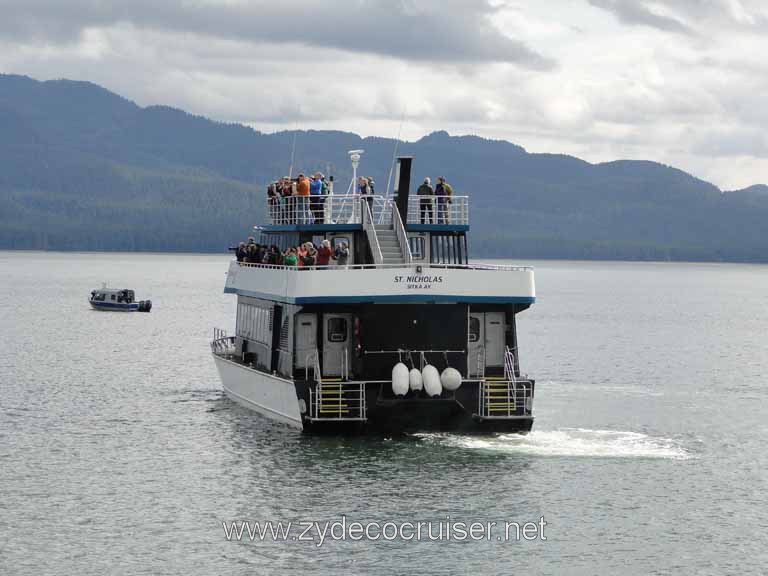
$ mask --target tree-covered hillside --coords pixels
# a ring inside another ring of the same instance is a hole
[[[93,84],[68,81],[38,82],[27,77],[0,75],[0,248],[95,250],[183,250],[218,251],[245,235],[263,217],[264,183],[288,171],[293,133],[264,134],[244,126],[219,123],[162,106],[142,108]],[[400,144],[399,153],[414,155],[414,185],[424,176],[445,175],[458,193],[471,195],[471,251],[477,256],[768,261],[768,240],[764,231],[768,215],[768,187],[759,186],[728,193],[679,170],[651,162],[627,160],[594,165],[566,155],[532,154],[508,142],[436,132],[412,143]],[[375,178],[378,192],[385,188],[395,141],[332,131],[297,133],[295,156],[296,170],[331,172],[343,189],[350,176],[346,150],[365,148],[362,172]]]

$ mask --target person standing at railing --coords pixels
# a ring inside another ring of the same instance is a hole
[[[437,178],[437,184],[435,188],[435,194],[437,202],[437,224],[450,224],[449,210],[452,202],[453,188],[446,182],[445,177],[441,176]]]
[[[235,250],[237,262],[243,262],[245,259],[247,254],[245,242],[240,242]]]
[[[280,216],[280,195],[279,190],[280,182],[276,181],[271,183],[267,187],[268,209],[270,219],[274,222],[278,221]]]
[[[286,266],[293,267],[297,266],[298,261],[296,249],[291,246],[285,254],[283,258],[283,265]]]
[[[310,189],[310,206],[314,223],[319,224],[323,222],[323,218],[322,175],[320,172],[316,172],[311,178]]]
[[[349,254],[349,250],[347,246],[346,242],[340,242],[338,246],[334,250],[332,258],[336,263],[337,266],[342,267],[346,267],[348,262]]]
[[[317,251],[317,260],[316,264],[319,266],[328,266],[332,255],[332,251],[330,242],[328,239],[324,239],[321,244]]]
[[[296,184],[290,177],[286,176],[283,179],[282,193],[283,203],[283,212],[282,223],[295,223],[296,190]]]
[[[310,194],[310,180],[302,173],[300,173],[298,178],[297,185],[298,209],[296,220],[301,224],[308,224],[310,221],[309,202]]]
[[[433,201],[434,191],[431,185],[430,177],[426,177],[417,190],[417,194],[420,198],[420,224],[430,224],[434,221],[433,206]]]
[[[325,223],[326,215],[332,216],[332,208],[330,202],[331,187],[325,176],[321,173],[320,175],[321,179],[321,195],[320,199],[321,203],[321,223]]]
[[[358,178],[358,192],[360,195],[362,200],[366,201],[370,208],[372,216],[373,214],[374,207],[373,202],[373,189],[371,188],[369,180],[362,176]]]

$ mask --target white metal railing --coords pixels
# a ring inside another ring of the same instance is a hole
[[[506,346],[504,356],[504,373],[505,379],[513,382],[516,380],[515,365],[515,359],[513,354],[508,346]]]
[[[309,392],[310,405],[309,409],[310,419],[317,421],[365,421],[367,417],[366,411],[365,382],[344,382],[324,383],[318,382],[314,388],[310,387]]]
[[[308,354],[305,359],[304,370],[305,368],[305,380],[310,380],[309,375],[309,370],[312,369],[312,376],[311,380],[314,380],[321,384],[322,380],[322,375],[320,367],[319,351],[317,348]]]
[[[269,224],[361,224],[363,220],[361,200],[365,200],[371,209],[373,223],[386,224],[395,208],[393,200],[381,195],[339,194],[341,195],[329,194],[325,195],[293,196],[275,196],[267,198],[267,220]],[[407,224],[436,224],[469,225],[469,196],[419,196],[412,193],[409,197]]]
[[[409,195],[407,224],[438,224],[469,225],[469,196],[429,196]]]
[[[412,255],[407,235],[399,211],[393,201],[389,200],[390,208],[392,216],[392,224],[401,247],[401,251],[406,265],[412,264]]]
[[[392,208],[388,199],[380,195],[344,194],[340,195],[328,194],[329,195],[285,196],[267,197],[267,223],[272,224],[361,224],[363,220],[362,201],[369,205],[372,215],[372,221],[380,224],[386,221]]]
[[[531,381],[524,380],[508,381],[484,381],[480,382],[478,398],[478,415],[485,419],[504,419],[526,417],[532,416],[533,385]]]
[[[359,203],[354,195],[329,195],[289,196],[267,197],[267,211],[268,223],[273,224],[335,224],[360,223],[360,208]]]
[[[486,360],[486,353],[485,348],[486,347],[482,346],[478,348],[476,360],[476,370],[474,374],[470,374],[470,377],[474,376],[482,378],[485,376]]]
[[[363,228],[366,233],[372,251],[374,264],[383,264],[383,256],[376,232],[371,208],[368,202],[365,199],[361,200],[363,215]]]
[[[232,336],[228,336],[226,331],[218,328],[214,328],[213,340],[210,343],[211,350],[215,355],[224,356],[231,356],[236,353],[235,342],[235,338]]]
[[[514,271],[532,271],[534,267],[528,266],[484,264],[458,264],[420,263],[417,265],[424,269],[454,269],[477,270]],[[242,267],[248,267],[268,269],[290,270],[298,272],[308,270],[325,270],[334,266],[305,266],[301,267],[243,262],[237,263]],[[380,264],[366,264],[348,265],[343,268],[337,269],[352,270],[379,269],[390,269],[407,267],[407,265],[399,263],[393,264]]]

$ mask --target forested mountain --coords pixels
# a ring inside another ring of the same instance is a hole
[[[244,126],[220,123],[162,106],[142,108],[94,84],[68,81],[38,82],[27,77],[0,75],[0,248],[95,250],[183,250],[218,251],[244,236],[263,217],[264,183],[288,172],[293,133],[265,134]],[[471,248],[475,256],[768,261],[768,186],[756,186],[728,193],[679,170],[653,162],[627,161],[591,164],[569,156],[530,153],[509,142],[435,132],[415,142],[400,144],[399,153],[414,155],[414,185],[424,176],[445,175],[458,194],[471,195]],[[378,192],[385,188],[395,141],[332,131],[298,132],[295,153],[296,170],[331,172],[342,185],[351,177],[346,150],[365,148],[361,173],[375,177]]]

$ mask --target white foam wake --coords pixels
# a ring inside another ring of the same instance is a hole
[[[640,458],[687,459],[692,456],[681,446],[671,439],[650,436],[638,432],[573,428],[552,431],[538,430],[525,435],[504,434],[493,437],[464,436],[447,434],[424,434],[420,437],[446,445],[462,448],[544,456],[563,456],[617,458]]]

